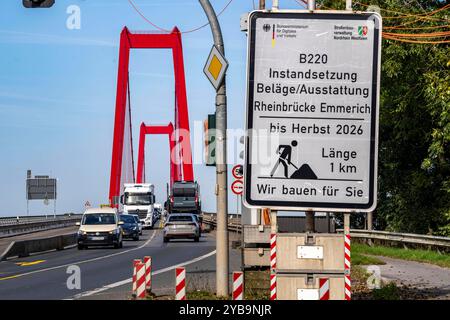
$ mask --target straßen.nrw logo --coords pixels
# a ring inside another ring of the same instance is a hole
[[[270,24],[265,24],[263,25],[263,29],[265,32],[269,32],[271,28]]]
[[[368,32],[368,27],[366,26],[358,26],[358,34],[361,36],[366,36]]]

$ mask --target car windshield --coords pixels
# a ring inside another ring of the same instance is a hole
[[[123,221],[124,223],[128,223],[132,224],[137,222],[136,221],[134,217],[130,215],[121,215],[120,217],[120,221]]]
[[[170,216],[168,222],[191,222],[193,221],[193,217],[188,215],[181,215],[179,216]]]
[[[148,205],[152,204],[152,200],[151,193],[126,193],[125,195],[125,199],[124,204],[127,205]]]
[[[97,213],[95,214],[88,214],[84,215],[82,223],[84,225],[102,225],[115,224],[116,222],[116,218],[114,214],[108,213]]]

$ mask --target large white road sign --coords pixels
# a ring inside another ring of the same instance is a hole
[[[375,13],[348,14],[340,13],[302,13],[284,12],[272,13],[256,11],[250,14],[249,23],[247,107],[246,127],[248,131],[245,158],[245,202],[247,206],[286,209],[326,211],[371,211],[376,207],[380,60],[381,36],[381,17]]]

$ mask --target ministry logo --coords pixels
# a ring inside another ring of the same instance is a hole
[[[368,33],[368,27],[366,26],[358,26],[358,35],[362,36],[366,36]]]
[[[263,25],[263,29],[265,32],[269,32],[271,29],[271,28],[270,24],[265,24]]]

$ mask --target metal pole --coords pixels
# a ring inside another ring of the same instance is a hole
[[[259,209],[256,210],[257,217],[257,221],[259,216],[259,223],[262,225],[266,224],[264,223],[263,210]],[[259,10],[264,10],[266,9],[266,5],[265,0],[259,0]]]
[[[350,213],[344,213],[344,234],[349,234],[350,232]]]
[[[368,212],[367,215],[367,230],[373,230],[373,212]]]
[[[277,11],[279,8],[279,1],[277,0],[273,0],[272,3],[272,11]]]
[[[352,11],[352,0],[346,0],[346,10],[348,11]]]
[[[314,233],[315,231],[315,221],[314,217],[315,213],[312,211],[306,211],[306,217],[305,221],[306,227],[306,232],[309,233]],[[314,11],[316,8],[316,1],[314,0],[308,0],[307,5],[309,11]]]
[[[56,188],[57,184],[55,179],[56,186],[55,184],[54,193],[54,217],[56,220]]]
[[[229,253],[227,224],[228,220],[227,183],[226,143],[227,115],[226,85],[225,78],[216,93],[216,165],[217,205],[216,260],[216,295],[219,297],[228,297],[229,289]],[[220,26],[215,12],[209,0],[199,0],[200,3],[209,21],[215,45],[219,51],[225,56],[223,39]]]
[[[315,226],[314,215],[315,215],[314,211],[307,211],[305,212],[306,216],[306,220],[305,222],[306,228],[306,232],[309,233],[314,233],[315,231]]]
[[[265,4],[265,0],[259,0],[259,10],[265,10],[266,5]]]
[[[327,229],[327,233],[330,233],[331,232],[330,223],[330,212],[327,212],[326,215]]]

